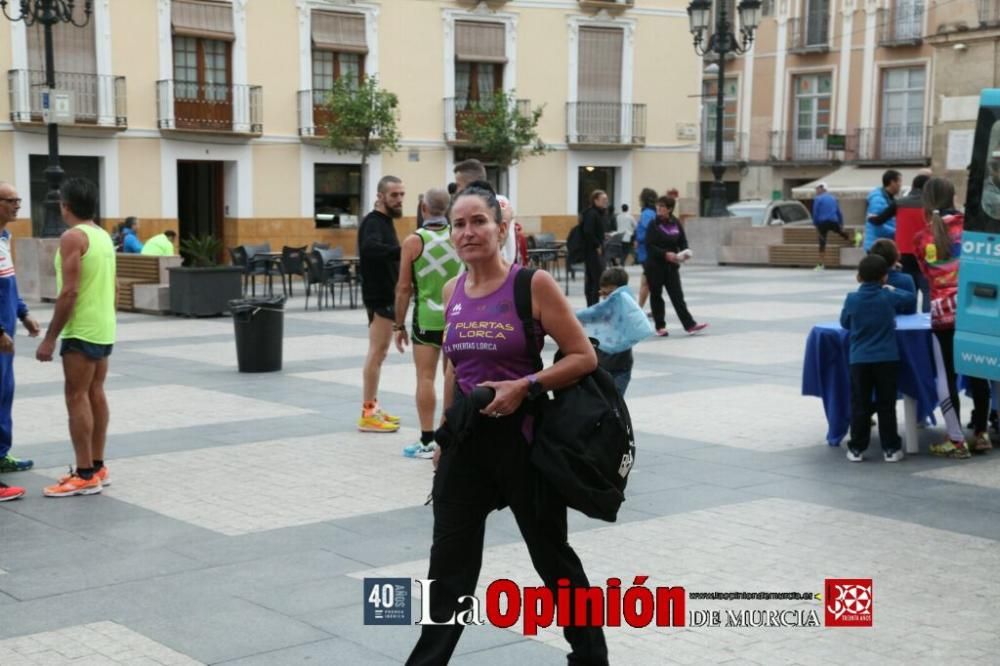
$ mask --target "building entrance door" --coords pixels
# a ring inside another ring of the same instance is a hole
[[[607,193],[609,200],[609,208],[618,207],[621,202],[617,201],[615,191],[616,167],[585,166],[578,169],[578,214],[590,206],[590,198],[592,191],[600,189]]]
[[[220,240],[225,248],[223,204],[223,162],[215,161],[177,161],[178,222],[181,239],[210,235]]]

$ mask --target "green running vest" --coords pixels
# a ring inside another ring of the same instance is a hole
[[[88,224],[81,224],[75,227],[87,236],[89,245],[81,260],[81,272],[78,296],[72,313],[61,333],[61,338],[73,338],[96,344],[109,345],[115,343],[116,324],[115,307],[116,260],[113,242],[106,231]],[[62,275],[61,253],[57,250],[55,261],[57,288],[61,292],[63,280]]]
[[[425,227],[415,231],[423,243],[423,250],[412,265],[415,296],[414,321],[417,328],[428,331],[443,331],[445,327],[444,308],[442,293],[444,285],[461,271],[463,266],[450,240],[450,226],[445,226],[437,231]]]

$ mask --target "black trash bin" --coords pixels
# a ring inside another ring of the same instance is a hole
[[[280,371],[282,367],[283,333],[283,308],[285,301],[284,296],[229,300],[229,307],[234,322],[238,364],[239,372],[269,372]]]

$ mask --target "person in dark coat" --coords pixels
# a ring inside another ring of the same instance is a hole
[[[657,217],[649,226],[646,232],[645,241],[647,256],[644,269],[649,284],[652,313],[657,336],[664,337],[668,335],[665,319],[665,305],[661,291],[666,288],[673,307],[686,332],[693,334],[706,328],[708,324],[696,322],[688,310],[684,299],[680,276],[680,266],[691,257],[683,227],[673,214],[676,204],[675,198],[667,196],[658,198],[656,204]]]
[[[608,204],[608,195],[602,190],[594,190],[590,197],[591,206],[582,213],[580,225],[582,233],[585,270],[585,296],[588,307],[598,302],[600,278],[604,268],[603,248],[606,228],[605,223],[606,211]]]

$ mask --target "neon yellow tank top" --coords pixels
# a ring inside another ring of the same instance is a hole
[[[113,242],[107,232],[89,224],[81,224],[75,227],[87,236],[89,245],[81,260],[81,271],[79,293],[72,313],[61,333],[61,338],[74,338],[95,344],[114,345],[116,329],[115,304],[116,262]],[[58,250],[55,257],[57,288],[60,292],[63,284],[61,254]]]

